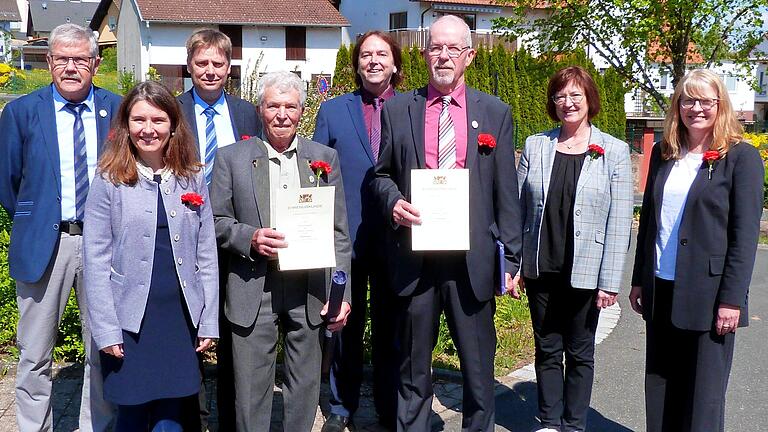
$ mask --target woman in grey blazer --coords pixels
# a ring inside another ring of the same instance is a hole
[[[101,352],[105,399],[119,405],[115,432],[160,429],[171,431],[182,430],[181,402],[184,397],[196,395],[201,384],[196,353],[206,350],[218,335],[218,273],[213,219],[201,165],[196,162],[195,140],[184,122],[176,99],[159,83],[148,81],[135,86],[122,103],[88,196],[84,224],[84,271],[91,333]]]
[[[592,125],[590,121],[601,109],[596,85],[586,69],[574,66],[559,70],[549,81],[547,109],[552,120],[561,122],[561,127],[528,137],[518,167],[518,178],[523,220],[523,257],[521,271],[515,279],[528,292],[535,342],[535,367],[537,378],[540,431],[585,431],[594,370],[594,340],[600,309],[613,305],[620,287],[625,256],[629,242],[632,214],[631,169],[628,146]]]
[[[756,253],[763,202],[764,166],[757,149],[742,140],[743,129],[734,112],[727,89],[719,76],[708,69],[688,71],[676,86],[665,121],[663,140],[653,146],[640,218],[630,300],[633,309],[645,319],[647,332],[645,386],[647,432],[725,431],[725,395],[733,357],[736,329],[749,324],[748,304],[749,288]]]

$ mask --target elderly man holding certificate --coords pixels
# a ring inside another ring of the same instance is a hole
[[[514,164],[511,109],[496,98],[464,85],[464,71],[474,57],[469,29],[462,19],[447,14],[432,24],[424,56],[430,70],[429,86],[393,97],[385,104],[381,117],[381,150],[373,186],[380,208],[390,224],[387,244],[392,285],[399,297],[397,314],[401,326],[400,379],[397,419],[397,431],[430,431],[432,398],[431,353],[441,311],[445,311],[448,324],[459,355],[464,382],[463,407],[463,430],[492,431],[494,426],[494,389],[493,362],[496,341],[494,323],[494,286],[512,287],[512,276],[518,271],[521,245],[521,218]]]
[[[319,332],[328,304],[332,270],[349,274],[351,251],[347,225],[343,186],[336,150],[297,136],[296,131],[306,99],[305,86],[295,74],[288,72],[272,72],[261,78],[257,89],[259,112],[264,128],[264,140],[254,137],[218,150],[210,192],[219,247],[229,252],[227,297],[224,310],[232,329],[232,347],[236,396],[235,409],[237,431],[264,431],[270,428],[276,349],[280,326],[284,331],[285,358],[283,421],[285,431],[311,431],[319,397],[321,355]],[[335,331],[343,328],[350,310],[348,288],[338,315],[328,318],[328,330]]]

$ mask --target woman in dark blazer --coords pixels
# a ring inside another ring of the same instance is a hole
[[[115,431],[182,430],[181,402],[184,397],[197,395],[201,382],[196,354],[209,348],[213,338],[218,338],[218,276],[214,225],[203,172],[197,160],[194,138],[182,118],[178,103],[168,90],[157,82],[149,81],[135,86],[122,103],[87,199],[84,226],[84,273],[92,335],[101,352],[105,399],[119,405]]]
[[[747,299],[758,239],[763,195],[763,164],[756,148],[742,141],[742,128],[733,111],[726,88],[718,76],[709,70],[695,70],[689,72],[676,86],[665,121],[663,140],[655,145],[650,156],[650,165],[642,207],[630,297],[632,308],[646,319],[647,335],[645,385],[647,430],[674,432],[724,431],[725,393],[733,355],[736,328],[748,325]]]
[[[518,167],[518,179],[523,220],[522,287],[527,287],[535,341],[540,431],[584,431],[593,382],[595,334],[600,310],[614,304],[621,282],[624,262],[629,243],[632,213],[632,174],[627,144],[599,130],[589,122],[601,110],[598,90],[589,73],[581,67],[567,67],[557,72],[549,81],[547,107],[550,117],[562,124],[558,128],[528,137]],[[565,371],[562,363],[565,352]]]

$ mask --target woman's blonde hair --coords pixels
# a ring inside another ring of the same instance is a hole
[[[735,114],[726,88],[719,76],[710,70],[696,69],[688,72],[677,85],[671,100],[668,112],[664,122],[664,131],[661,143],[661,153],[664,160],[679,159],[683,157],[683,149],[687,144],[687,128],[682,122],[680,111],[680,101],[683,96],[690,98],[702,98],[706,89],[715,89],[717,96],[717,114],[712,133],[712,141],[708,150],[718,150],[722,156],[726,154],[730,146],[742,140],[743,128]]]

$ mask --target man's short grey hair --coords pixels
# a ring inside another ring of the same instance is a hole
[[[86,43],[89,45],[90,55],[96,58],[99,54],[97,38],[95,32],[90,29],[74,24],[69,23],[56,26],[51,32],[48,41],[48,53],[52,55],[52,50],[55,45],[60,44],[66,46],[71,46]]]
[[[300,96],[300,105],[304,107],[307,97],[305,85],[297,75],[288,71],[277,71],[268,73],[261,77],[257,85],[256,95],[259,105],[261,105],[266,89],[270,87],[276,88],[279,92],[285,92],[291,89],[294,89],[298,91]]]
[[[448,14],[439,18],[433,22],[428,33],[428,37],[427,46],[431,46],[431,28],[435,25],[444,21],[449,21],[458,26],[463,27],[464,32],[465,46],[472,48],[472,44],[471,31],[467,23],[461,18],[455,15]]]

